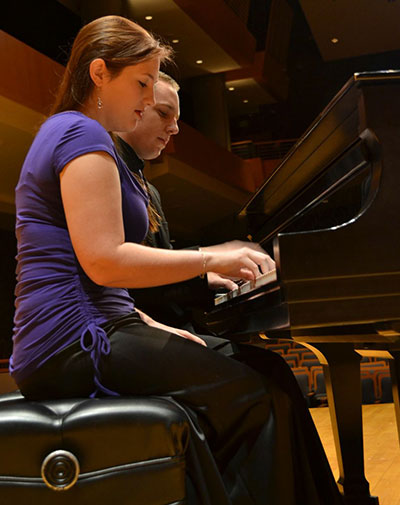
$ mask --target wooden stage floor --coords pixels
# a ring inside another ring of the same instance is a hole
[[[364,435],[365,469],[366,477],[370,484],[371,495],[379,496],[379,505],[400,505],[400,449],[395,418],[394,405],[386,404],[363,405],[363,425]],[[338,470],[330,419],[327,407],[310,409],[313,418],[325,449],[331,467],[336,479],[338,478]]]

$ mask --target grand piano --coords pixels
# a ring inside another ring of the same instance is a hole
[[[203,323],[216,334],[242,339],[255,338],[289,338],[308,346],[316,353],[323,366],[340,473],[338,484],[347,504],[367,505],[378,504],[378,498],[371,495],[364,473],[360,374],[360,361],[363,354],[389,357],[397,424],[400,436],[399,378],[400,371],[400,70],[355,74],[339,92],[287,155],[274,173],[243,208],[240,214],[252,239],[273,252],[277,267],[277,279],[248,293],[219,304],[202,315]]]

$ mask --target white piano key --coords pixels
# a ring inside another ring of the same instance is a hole
[[[277,274],[275,269],[263,274],[262,274],[252,281],[247,281],[237,288],[227,293],[217,296],[214,301],[215,306],[219,305],[235,298],[239,296],[250,292],[264,285],[268,284],[277,280]]]

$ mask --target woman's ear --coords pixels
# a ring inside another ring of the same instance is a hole
[[[89,73],[92,80],[95,86],[100,87],[109,76],[109,72],[103,59],[99,58],[93,60],[90,64],[89,69]]]

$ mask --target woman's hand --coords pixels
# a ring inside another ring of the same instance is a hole
[[[223,288],[231,291],[238,288],[238,285],[235,280],[219,274],[214,272],[208,272],[207,275],[208,287],[212,290],[216,290],[220,288]]]
[[[266,251],[261,247],[259,243],[255,242],[236,240],[225,242],[220,244],[216,244],[211,246],[203,247],[202,248],[203,251],[216,252],[222,252],[233,251],[245,247],[247,247],[259,252],[262,252],[266,254]]]
[[[180,329],[176,328],[160,323],[156,321],[146,314],[136,308],[136,310],[143,322],[149,326],[157,328],[170,333],[173,333],[181,337],[186,339],[191,340],[199,344],[207,347],[206,342],[199,337],[185,330]]]
[[[170,333],[173,333],[183,338],[194,341],[195,342],[206,347],[207,347],[207,345],[205,341],[193,334],[185,330],[180,329],[176,328],[166,325],[163,324],[153,320],[153,321],[149,326],[155,327]]]
[[[206,250],[202,250],[204,257],[206,272],[216,272],[223,276],[231,278],[238,278],[248,280],[253,280],[259,276],[275,268],[275,263],[266,252],[257,250],[253,247],[244,246],[233,250],[229,250],[221,252],[217,252]]]
[[[276,268],[275,262],[258,243],[235,240],[207,247],[200,249],[205,253],[211,253],[211,256],[217,255],[221,253],[225,254],[234,253],[234,258],[236,252],[236,257],[240,259],[240,256],[245,261],[244,270],[241,270],[242,274],[238,275],[233,275],[216,269],[217,274],[209,270],[209,284],[210,288],[225,287],[229,289],[235,289],[237,286],[234,281],[241,278],[252,280],[262,273],[265,273]],[[244,258],[247,254],[247,260]]]

